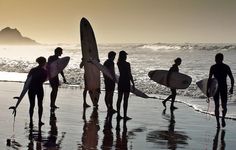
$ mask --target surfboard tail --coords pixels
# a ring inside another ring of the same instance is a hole
[[[154,71],[150,71],[148,74],[149,77],[152,78],[154,74]]]

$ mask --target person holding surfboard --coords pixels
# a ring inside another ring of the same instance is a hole
[[[39,120],[38,122],[39,126],[45,125],[44,124],[41,119],[42,118],[43,108],[43,99],[44,95],[43,84],[46,80],[47,78],[47,72],[45,68],[46,62],[46,58],[42,57],[38,57],[36,60],[36,61],[39,65],[36,67],[31,69],[29,73],[28,74],[27,78],[31,77],[32,75],[32,79],[29,86],[28,94],[30,105],[29,111],[30,119],[30,125],[32,128],[33,124],[33,116],[35,104],[35,98],[37,95],[38,103],[38,114]]]
[[[213,98],[215,103],[215,113],[217,124],[217,128],[220,128],[219,115],[219,94],[221,97],[221,105],[223,110],[222,111],[222,127],[225,127],[226,125],[225,120],[225,116],[227,112],[227,102],[228,96],[227,98],[228,93],[227,84],[227,77],[228,75],[231,81],[231,87],[229,91],[230,94],[233,94],[234,80],[231,70],[229,66],[223,63],[223,61],[224,57],[222,53],[217,53],[215,56],[215,60],[216,64],[212,65],[209,72],[209,76],[207,86],[207,89],[209,89],[208,87],[210,87],[210,80],[214,74],[214,76],[218,82],[218,89],[215,94]],[[207,97],[209,97],[209,90],[207,93]]]
[[[177,57],[179,58],[177,58],[173,61],[175,62],[169,70],[167,76],[167,87],[169,87],[170,77],[173,72],[179,72],[179,68],[178,67],[181,63],[182,62],[181,58]],[[171,103],[170,109],[176,109],[178,108],[174,106],[174,104],[176,96],[176,89],[172,88],[170,88],[171,92],[171,95],[166,98],[166,99],[162,101],[164,107],[166,107],[166,103],[169,99],[173,99],[171,101]]]
[[[49,79],[49,82],[51,86],[52,90],[50,96],[51,103],[50,104],[51,109],[54,109],[59,108],[59,107],[55,105],[56,100],[58,91],[58,88],[60,84],[59,82],[59,78],[58,75],[54,77]],[[49,55],[48,62],[48,68],[49,66],[48,70],[50,71],[50,67],[49,67],[51,63],[59,59],[59,55],[60,57],[63,53],[63,49],[61,47],[57,47],[54,51],[54,55],[50,56]],[[62,70],[61,73],[60,73],[63,78],[64,83],[67,83],[66,79]]]
[[[105,103],[107,107],[107,111],[111,113],[115,113],[116,112],[113,108],[113,96],[115,88],[115,81],[113,81],[116,79],[115,74],[114,61],[116,54],[114,51],[110,51],[108,54],[108,58],[104,63],[103,65],[108,69],[112,76],[114,80],[111,79],[107,76],[104,74],[103,73],[104,78],[105,90]]]
[[[120,107],[122,99],[123,97],[124,101],[123,103],[124,115],[124,119],[127,120],[133,119],[127,116],[128,100],[130,92],[131,86],[130,82],[132,82],[133,86],[132,88],[133,88],[134,90],[135,86],[132,74],[131,75],[131,70],[130,63],[126,61],[127,57],[127,53],[123,50],[119,52],[119,56],[118,61],[117,63],[120,74],[119,80],[118,83],[118,92],[117,109],[117,118],[119,119],[123,118],[120,115]]]

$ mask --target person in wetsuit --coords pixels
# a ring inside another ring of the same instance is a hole
[[[104,74],[103,73],[104,78],[105,88],[105,103],[107,107],[108,112],[113,113],[117,112],[113,109],[113,96],[115,88],[115,81],[111,79]],[[115,58],[116,54],[114,51],[110,51],[108,54],[108,59],[105,61],[103,65],[109,70],[114,80],[115,78],[116,80],[115,73],[114,62],[113,62]]]
[[[127,57],[127,53],[123,50],[119,52],[119,56],[118,61],[117,63],[120,74],[118,85],[118,92],[117,109],[117,118],[119,119],[123,118],[120,115],[120,107],[122,99],[123,97],[124,101],[123,104],[124,116],[123,116],[125,120],[130,120],[131,118],[127,116],[128,100],[130,92],[131,85],[130,82],[131,81],[133,85],[133,90],[135,86],[133,79],[133,75],[132,77],[130,63],[126,61]]]
[[[39,65],[36,67],[31,69],[29,73],[28,74],[28,78],[31,77],[32,77],[29,87],[28,92],[29,101],[30,105],[29,111],[30,119],[30,125],[32,128],[33,124],[33,116],[35,104],[35,98],[37,95],[38,103],[38,114],[39,120],[38,122],[39,126],[45,125],[44,124],[41,119],[42,118],[43,108],[43,99],[44,95],[43,84],[46,80],[47,78],[47,72],[45,69],[46,62],[46,58],[42,57],[38,57],[36,60],[36,61]]]
[[[50,105],[51,109],[55,109],[59,107],[55,105],[56,100],[58,91],[58,88],[60,84],[59,82],[59,78],[58,75],[53,78],[50,78],[49,81],[50,84],[52,89],[50,96],[51,101]],[[50,64],[60,58],[58,57],[61,56],[63,52],[63,49],[61,47],[57,47],[54,51],[54,55],[50,56],[48,59],[48,67],[49,67],[48,69],[50,70]],[[62,70],[61,73],[60,73],[63,79],[63,82],[66,83],[67,83],[66,79]]]
[[[229,66],[223,63],[223,61],[224,57],[222,53],[217,53],[215,56],[215,60],[216,64],[212,65],[210,69],[207,87],[210,87],[210,80],[214,74],[214,76],[218,82],[218,89],[216,93],[213,98],[214,98],[215,106],[215,113],[217,124],[217,128],[220,128],[219,115],[219,95],[221,98],[221,105],[223,110],[222,111],[222,127],[225,127],[226,125],[225,120],[225,116],[227,112],[227,102],[228,96],[227,81],[227,77],[228,75],[231,81],[231,87],[229,91],[230,94],[233,94],[234,80],[231,70]],[[207,93],[207,97],[209,97],[209,93]]]
[[[173,61],[175,62],[169,70],[167,76],[167,85],[169,88],[169,84],[170,80],[169,82],[171,74],[171,73],[175,72],[179,72],[179,68],[178,67],[181,63],[182,62],[181,58],[177,57],[179,58],[177,58]],[[174,106],[174,104],[176,96],[176,89],[172,88],[170,88],[171,92],[171,95],[166,98],[166,99],[162,101],[164,107],[166,107],[166,103],[169,99],[173,99],[171,101],[170,109],[176,109],[178,108]]]

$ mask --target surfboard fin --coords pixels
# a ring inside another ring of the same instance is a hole
[[[12,115],[13,114],[15,118],[16,114],[16,107],[15,106],[11,106],[10,108],[9,106],[9,109],[13,109]]]
[[[19,97],[15,96],[17,97],[13,97],[13,99],[19,99]]]

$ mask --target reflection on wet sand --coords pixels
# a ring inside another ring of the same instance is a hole
[[[102,143],[101,149],[106,150],[111,150],[113,146],[113,139],[114,141],[112,129],[113,128],[112,125],[112,121],[113,113],[111,113],[107,112],[107,115],[105,120],[104,127],[103,131],[104,135]]]
[[[149,132],[147,136],[147,142],[151,142],[159,145],[166,148],[174,150],[178,148],[185,148],[186,145],[188,145],[187,140],[190,138],[184,133],[186,132],[180,131],[175,131],[175,120],[174,111],[172,110],[170,110],[170,115],[166,114],[166,109],[164,109],[162,114],[164,118],[168,118],[169,122],[168,130],[158,130]]]
[[[29,138],[28,150],[34,150],[35,148],[34,149],[35,145],[34,147],[35,143],[36,145],[36,150],[41,150],[42,148],[42,137],[41,126],[38,127],[38,129],[32,126],[31,125],[28,129],[26,126],[26,128],[29,132],[28,140]]]
[[[224,140],[225,134],[225,130],[223,130],[217,129],[216,132],[216,134],[213,140],[213,150],[218,150],[218,146],[220,150],[225,150],[226,145]],[[221,134],[220,139],[219,138],[220,130],[221,132]],[[219,144],[219,139],[220,141],[220,142]]]
[[[48,133],[48,138],[47,136],[41,136],[46,134],[41,131],[41,126],[38,127],[38,131],[37,128],[33,127],[25,128],[29,131],[29,135],[28,137],[29,139],[28,150],[32,150],[36,149],[37,150],[50,149],[54,149],[56,150],[61,148],[61,146],[60,146],[65,136],[65,132],[62,133],[61,139],[58,140],[58,129],[56,124],[57,120],[56,115],[53,109],[50,113],[50,130]],[[35,144],[36,142],[36,146],[35,148]]]
[[[120,129],[121,131],[120,127],[120,123],[121,119],[117,119],[116,134],[116,140],[115,147],[116,149],[127,150],[128,148],[127,144],[128,144],[127,129],[126,120],[123,120],[123,129],[122,134],[121,136],[120,132],[121,134]]]
[[[50,122],[49,120],[50,126],[50,131],[48,133],[47,141],[44,142],[44,147],[48,148],[49,149],[59,149],[62,147],[60,146],[65,136],[65,132],[62,133],[62,135],[61,139],[58,140],[57,137],[58,139],[58,129],[56,124],[57,122],[56,114],[54,109],[52,109],[50,113]]]
[[[86,109],[84,109],[83,117],[84,121],[84,124],[82,138],[82,149],[97,149],[98,143],[98,132],[100,128],[99,125],[98,115],[98,111],[97,108],[94,108],[90,117],[90,119],[88,122],[86,119]]]

